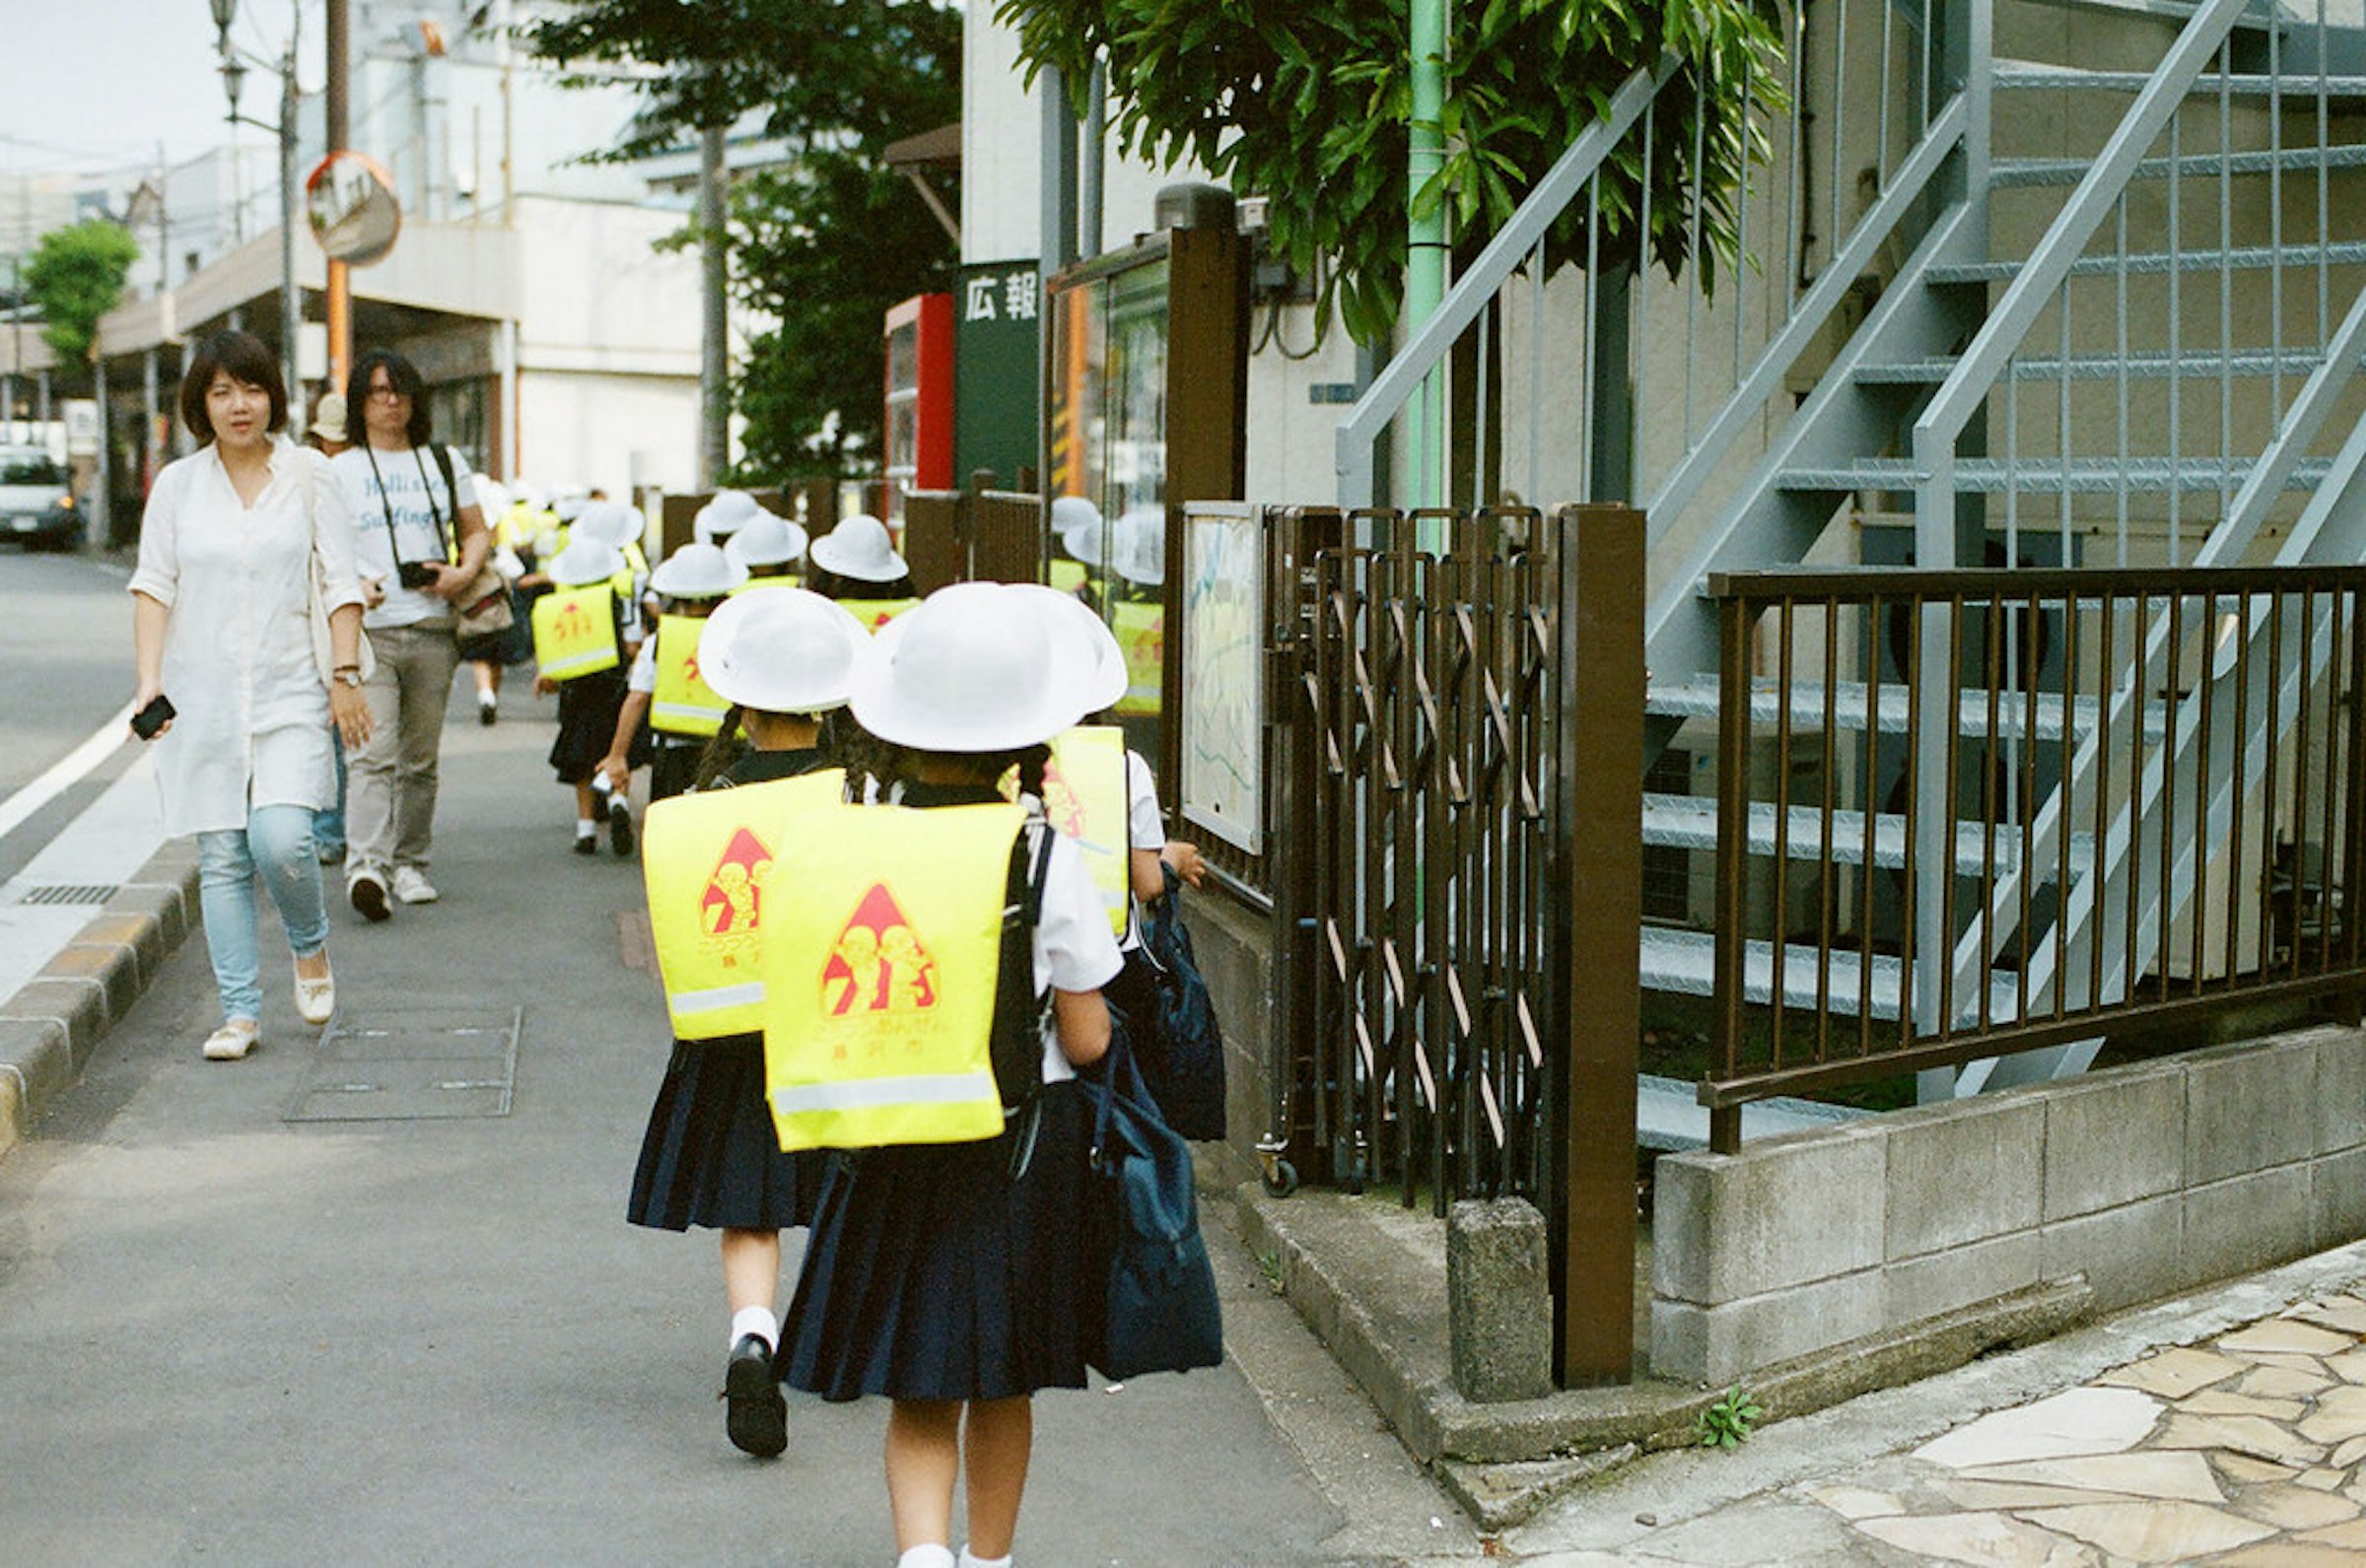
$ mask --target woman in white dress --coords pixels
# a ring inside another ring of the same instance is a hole
[[[362,591],[354,572],[352,524],[325,459],[283,437],[288,404],[276,356],[258,338],[233,330],[208,337],[194,355],[178,395],[181,419],[205,446],[158,474],[143,516],[133,597],[138,709],[165,695],[176,714],[153,738],[166,832],[198,837],[202,919],[224,1019],[203,1045],[206,1059],[240,1059],[257,1044],[261,1006],[253,883],[258,871],[279,913],[293,954],[297,1010],[308,1023],[325,1023],[335,1010],[325,908],[312,835],[313,812],[333,800],[332,722],[350,747],[367,739],[371,720],[360,690]],[[327,616],[332,668],[325,681],[314,649],[312,603],[314,592]]]

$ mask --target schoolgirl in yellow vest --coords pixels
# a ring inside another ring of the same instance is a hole
[[[624,566],[614,547],[582,537],[571,542],[547,566],[553,591],[537,600],[532,614],[540,669],[535,686],[537,694],[558,693],[558,730],[547,759],[560,783],[574,786],[576,804],[575,852],[586,855],[597,853],[597,806],[593,783],[627,694],[624,661],[632,656],[631,635],[638,627],[613,590],[611,579]],[[620,855],[631,851],[630,821],[614,847]]]
[[[806,530],[797,523],[765,510],[747,521],[724,542],[726,556],[748,572],[748,585],[776,581],[787,577],[803,557],[808,541]]]
[[[966,1562],[999,1563],[1010,1552],[1031,1444],[1033,1392],[1084,1385],[1081,1218],[1088,1104],[1074,1074],[1107,1050],[1109,1022],[1098,989],[1120,967],[1112,935],[1073,844],[1026,829],[1007,852],[1012,864],[973,922],[993,954],[1005,908],[1026,908],[1041,845],[1040,915],[1009,922],[997,959],[998,1015],[1040,1062],[1041,1092],[1002,1134],[971,1141],[899,1144],[834,1155],[786,1323],[779,1369],[791,1385],[834,1400],[883,1395],[893,1401],[884,1442],[888,1497],[902,1568],[950,1568],[955,1477],[966,1481]],[[886,782],[888,799],[924,812],[884,817],[884,832],[944,808],[1001,801],[997,781],[1013,763],[1038,786],[1045,743],[1083,714],[1082,671],[1061,665],[1036,609],[1001,584],[973,583],[944,588],[875,635],[857,667],[850,712],[865,730],[901,750]],[[900,1006],[902,1029],[933,1028],[926,999],[938,993],[931,966],[975,965],[979,938],[968,933],[879,967],[892,927],[869,950],[855,984],[769,998],[768,1050],[801,1006],[817,1017],[837,996],[863,1006]],[[859,863],[830,865],[826,852],[812,858],[829,872],[798,886],[804,910],[846,908],[848,936],[882,896]],[[1048,994],[1050,1023],[1037,1045],[1037,998]],[[893,808],[841,807],[850,817]]]
[[[720,992],[699,965],[718,934],[760,938],[764,902],[787,891],[761,880],[785,829],[728,817],[731,801],[777,793],[745,786],[804,778],[819,785],[839,778],[821,742],[825,716],[843,708],[855,659],[868,638],[854,618],[815,594],[786,588],[730,600],[709,619],[702,643],[709,682],[733,705],[724,734],[744,729],[751,749],[681,801],[652,807],[645,852],[653,927],[669,995],[701,982]],[[779,1455],[786,1447],[786,1405],[771,1368],[779,1338],[777,1306],[782,1229],[808,1223],[820,1182],[821,1157],[782,1152],[767,1104],[762,1035],[751,1028],[696,1040],[687,1007],[675,1006],[677,1036],[651,1113],[632,1186],[627,1217],[633,1224],[678,1231],[694,1226],[719,1230],[724,1283],[731,1317],[725,1379],[728,1435],[735,1447],[758,1458]],[[673,834],[673,816],[704,808],[716,789],[729,836]],[[686,879],[666,859],[692,841],[699,843]]]
[[[746,570],[730,561],[721,546],[694,542],[666,557],[652,573],[648,584],[663,606],[658,634],[645,641],[627,679],[627,692],[600,770],[608,784],[610,821],[629,820],[630,774],[644,745],[651,770],[651,801],[677,796],[689,787],[708,740],[715,733],[721,715],[679,728],[651,722],[646,742],[641,739],[643,722],[651,720],[661,682],[661,660],[679,677],[696,656],[699,626],[731,590],[746,580]],[[675,622],[671,635],[666,635],[666,621]]]
[[[873,631],[915,604],[915,585],[906,561],[893,549],[885,523],[869,513],[854,513],[840,520],[831,531],[811,541],[807,548],[808,587],[844,604]]]

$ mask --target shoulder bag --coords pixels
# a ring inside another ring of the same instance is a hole
[[[1198,1222],[1191,1153],[1186,1141],[1161,1119],[1133,1060],[1123,1028],[1115,1029],[1097,1081],[1089,1083],[1096,1112],[1085,1179],[1089,1185],[1084,1205],[1088,1258],[1107,1270],[1098,1323],[1088,1327],[1086,1360],[1112,1380],[1219,1365],[1222,1358],[1221,1317],[1214,1275]]]

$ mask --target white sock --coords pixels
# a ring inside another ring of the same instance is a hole
[[[896,1568],[955,1568],[956,1559],[950,1548],[939,1543],[923,1543],[909,1548],[898,1556]]]
[[[590,819],[579,819],[576,825],[576,837],[580,839],[591,839],[596,837],[597,829],[597,822]]]
[[[998,1558],[984,1558],[974,1555],[966,1545],[961,1550],[957,1560],[959,1568],[1009,1568],[1013,1558],[1008,1554]]]
[[[772,1310],[759,1306],[738,1309],[732,1316],[730,1331],[730,1343],[734,1348],[741,1338],[751,1333],[760,1337],[769,1345],[777,1348],[779,1337],[778,1320]]]

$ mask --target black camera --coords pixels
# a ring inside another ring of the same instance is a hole
[[[398,579],[403,587],[416,591],[424,591],[434,588],[439,579],[438,573],[431,564],[422,562],[401,562],[397,566]]]

